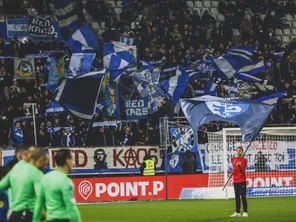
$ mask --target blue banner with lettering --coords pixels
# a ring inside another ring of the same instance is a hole
[[[143,119],[147,119],[148,111],[148,98],[133,99],[131,98],[124,98],[125,109],[126,117],[128,120]]]

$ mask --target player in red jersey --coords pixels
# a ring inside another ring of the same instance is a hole
[[[243,209],[244,211],[242,216],[244,217],[248,217],[247,205],[246,194],[246,173],[247,159],[242,157],[243,155],[243,148],[241,147],[237,147],[236,152],[237,152],[237,156],[233,158],[232,159],[232,166],[234,170],[233,174],[233,178],[235,195],[236,210],[234,214],[231,215],[231,217],[239,217],[241,216],[240,211],[241,204],[241,200],[242,198]]]

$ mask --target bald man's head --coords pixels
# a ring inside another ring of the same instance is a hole
[[[32,147],[29,148],[28,152],[27,157],[30,163],[36,167],[37,168],[43,171],[46,167],[47,163],[48,165],[48,159],[49,161],[48,155],[46,151],[40,148],[32,146]]]

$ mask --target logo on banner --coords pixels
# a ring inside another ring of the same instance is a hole
[[[171,168],[174,168],[172,169],[176,168],[177,164],[178,166],[179,159],[179,155],[177,154],[173,154],[171,157],[170,161],[169,162],[169,166],[170,164]]]
[[[195,143],[194,138],[194,134],[192,129],[190,128],[178,128],[173,132],[172,137],[173,145],[173,149],[174,151],[177,150],[180,152],[184,152],[188,150],[191,150],[193,146]]]
[[[88,181],[85,180],[81,182],[80,183],[78,187],[78,191],[81,196],[82,196],[84,200],[87,200],[92,193],[93,189],[93,188],[92,184]]]
[[[35,78],[34,60],[35,59],[21,59],[15,58],[14,62],[15,70],[15,78],[18,79],[30,79]]]
[[[231,104],[216,102],[206,102],[206,104],[208,108],[212,113],[220,116],[224,118],[231,118],[242,114],[246,112],[249,107],[249,104]]]

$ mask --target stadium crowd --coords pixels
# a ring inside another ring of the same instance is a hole
[[[294,0],[284,1],[235,0],[219,1],[218,12],[224,15],[225,21],[219,21],[207,10],[200,12],[190,9],[184,0],[122,0],[123,11],[118,17],[111,5],[102,0],[89,0],[84,4],[77,0],[78,9],[81,18],[83,7],[91,15],[93,20],[104,24],[106,32],[102,34],[102,39],[107,40],[119,37],[113,33],[119,32],[123,37],[134,38],[138,52],[138,60],[157,61],[165,59],[164,69],[180,65],[185,66],[197,66],[199,60],[206,60],[210,57],[216,58],[224,53],[229,47],[242,45],[254,47],[258,52],[254,58],[264,59],[266,63],[265,72],[261,77],[270,82],[281,83],[288,93],[286,100],[282,100],[268,122],[278,124],[296,124],[296,106],[293,98],[296,93],[296,36],[289,45],[283,45],[274,34],[277,28],[289,27],[284,15],[296,13],[296,4]],[[23,105],[26,103],[37,103],[37,137],[39,146],[103,146],[149,144],[159,144],[159,117],[175,115],[172,105],[168,99],[159,104],[159,109],[156,113],[149,115],[148,120],[121,124],[120,126],[90,127],[86,122],[62,113],[47,114],[46,110],[52,98],[52,92],[46,88],[47,78],[46,58],[35,59],[36,81],[14,79],[13,59],[3,58],[0,61],[0,145],[5,147],[11,145],[17,146],[23,143],[28,144],[34,144],[33,119],[24,119],[14,122],[15,118],[31,115],[32,111]],[[7,56],[22,57],[28,54],[37,54],[49,50],[61,50],[68,51],[63,42],[35,42],[30,39],[22,40],[17,38],[7,39],[0,37],[0,56]],[[22,4],[18,11],[8,11],[10,4],[18,2],[9,0],[2,7],[7,13],[16,14],[25,14],[30,11],[42,14],[52,12],[45,1],[32,1],[27,5]],[[183,98],[195,97],[197,90],[205,90],[207,80],[193,79],[188,85],[184,93]],[[140,95],[131,87],[127,87],[124,78],[119,85],[121,93],[121,100],[125,97],[132,97],[136,98]],[[215,131],[222,128],[219,124],[210,124],[201,128],[200,141],[206,142],[205,131]],[[219,82],[218,97],[228,97],[226,85],[231,86],[232,82]],[[102,54],[97,53],[96,58],[98,64],[103,65]],[[276,59],[275,53],[285,51],[280,62]],[[166,80],[175,73],[167,71],[161,78]],[[96,121],[108,121],[113,120],[100,115]],[[69,61],[70,55],[65,60]]]

